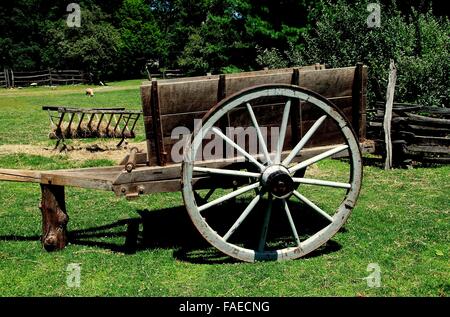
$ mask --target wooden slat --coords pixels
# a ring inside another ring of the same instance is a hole
[[[407,113],[408,121],[408,122],[416,124],[420,124],[428,126],[439,127],[445,127],[450,128],[450,119],[433,118],[419,115],[410,113]]]
[[[101,179],[95,175],[78,175],[75,173],[70,173],[66,174],[62,173],[51,173],[43,172],[41,175],[41,183],[46,184],[64,186],[80,187],[81,188],[101,190],[105,190],[107,191],[112,190],[112,181]]]
[[[151,89],[151,98],[150,102],[151,110],[151,115],[153,123],[153,134],[155,139],[154,143],[156,151],[155,153],[157,164],[161,166],[165,166],[167,159],[167,153],[164,145],[163,134],[163,129],[161,121],[160,92],[157,81],[153,81]]]
[[[153,141],[154,143],[153,134],[153,127],[151,115],[151,86],[142,86],[140,90],[141,94],[141,98],[144,120],[144,124],[145,132],[147,147],[147,157],[148,162],[153,161],[154,157],[154,150]]]
[[[39,171],[24,170],[6,169],[0,169],[0,181],[4,181],[25,182],[32,182],[39,183],[41,178],[41,175]]]
[[[254,86],[266,84],[291,84],[292,78],[292,69],[291,72],[281,73],[264,74],[254,75],[244,73],[240,76],[236,76],[230,75],[226,77],[226,95],[229,96],[238,92],[243,89],[248,88]]]
[[[426,155],[430,155],[434,154],[434,155],[438,154],[445,155],[449,156],[450,154],[449,147],[445,146],[434,146],[422,145],[418,145],[412,144],[414,145],[407,145],[406,147],[407,151],[416,152],[422,152]]]
[[[181,113],[197,111],[207,111],[215,105],[217,100],[219,76],[215,78],[188,82],[168,82],[159,84],[159,95],[161,115],[168,114]]]
[[[386,103],[385,114],[383,124],[385,139],[386,156],[385,159],[385,169],[387,170],[392,168],[393,162],[392,144],[391,135],[391,128],[392,112],[394,96],[396,80],[397,78],[396,68],[393,60],[391,58],[390,64],[390,68],[389,79],[386,96]]]
[[[163,137],[170,137],[173,130],[177,127],[186,127],[192,132],[194,128],[194,119],[202,119],[206,112],[202,110],[202,112],[180,113],[182,114],[165,115],[161,116],[161,120],[163,129]]]
[[[315,70],[301,71],[301,75],[302,80],[301,83],[302,87],[309,89],[327,98],[334,97],[351,96],[352,94],[353,82],[355,67],[348,67],[346,68],[342,68],[328,69],[316,71]]]
[[[352,120],[351,120],[353,128],[355,132],[359,137],[361,134],[361,110],[363,94],[363,63],[358,63],[355,68],[353,81],[352,94]]]

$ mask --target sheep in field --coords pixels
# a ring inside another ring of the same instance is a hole
[[[91,88],[87,88],[86,91],[86,95],[90,96],[91,97],[95,96],[94,95],[94,90]]]

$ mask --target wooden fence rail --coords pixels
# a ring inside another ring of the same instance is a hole
[[[450,164],[450,109],[446,108],[422,107],[424,106],[410,104],[394,103],[393,111],[391,135],[393,150],[393,166],[400,166],[412,160],[422,162]],[[376,152],[386,156],[386,150],[384,146],[383,127],[384,107],[384,103],[377,103],[377,108],[372,110],[367,111],[372,113],[369,117],[367,131],[367,138],[375,140]]]
[[[58,85],[81,84],[89,82],[89,78],[83,71],[77,70],[53,70],[51,69],[47,70],[23,72],[14,71],[9,69],[4,69],[4,71],[0,73],[0,86],[5,88],[22,87],[42,85],[50,85],[48,86]]]

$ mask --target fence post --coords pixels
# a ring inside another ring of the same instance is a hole
[[[396,80],[397,75],[396,74],[396,68],[394,60],[390,60],[390,66],[389,79],[386,96],[386,106],[384,120],[383,125],[385,137],[386,153],[385,166],[385,170],[388,170],[392,168],[392,152],[391,129],[391,125],[394,96]]]
[[[11,83],[10,81],[11,88],[14,88],[15,86],[14,77],[14,73],[12,69],[10,69],[11,77]]]
[[[49,81],[51,87],[52,85],[52,75],[50,67],[48,70],[49,72]]]
[[[5,84],[5,88],[8,88],[8,81],[7,77],[6,68],[4,68],[4,72]]]
[[[4,68],[4,72],[5,84],[5,88],[9,88],[11,87],[9,77],[9,73],[7,68]]]

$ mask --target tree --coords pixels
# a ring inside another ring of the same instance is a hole
[[[120,60],[119,72],[125,77],[134,77],[138,75],[142,75],[143,70],[146,62],[151,59],[158,60],[166,59],[168,55],[166,49],[167,45],[167,41],[163,35],[150,7],[144,0],[124,0],[121,7],[115,15],[114,19],[121,37]]]
[[[450,23],[447,17],[437,18],[429,11],[425,13],[420,13],[412,9],[412,15],[404,15],[394,3],[389,6],[382,6],[381,24],[379,28],[368,28],[366,23],[368,14],[366,10],[369,0],[359,0],[351,5],[343,0],[332,1],[328,0],[323,0],[320,8],[312,13],[314,27],[301,38],[305,46],[298,48],[293,45],[285,52],[274,48],[270,50],[262,51],[257,60],[261,66],[283,65],[296,66],[317,63],[325,63],[332,67],[343,67],[353,65],[360,60],[369,66],[369,106],[377,99],[383,99],[386,88],[389,68],[389,60],[394,58],[398,71],[398,78],[396,88],[396,101],[415,102],[429,106],[437,106],[448,105],[450,93],[450,89],[448,85],[450,70],[448,60],[450,46],[448,40],[450,29]]]
[[[208,2],[209,6],[205,20],[197,27],[193,28],[181,55],[178,60],[179,64],[191,73],[203,73],[207,71],[219,72],[230,66],[243,69],[251,69],[255,67],[256,45],[267,47],[275,46],[280,47],[287,47],[289,41],[296,41],[305,30],[304,26],[307,13],[307,1],[286,0],[277,2],[266,0],[215,0]]]
[[[47,65],[51,65],[56,68],[81,68],[93,74],[93,79],[96,81],[112,76],[116,68],[120,48],[122,47],[121,38],[118,30],[107,21],[108,16],[103,13],[96,5],[91,8],[83,8],[81,28],[68,28],[64,19],[47,23],[45,33],[48,40],[47,46],[43,54],[43,60]]]

